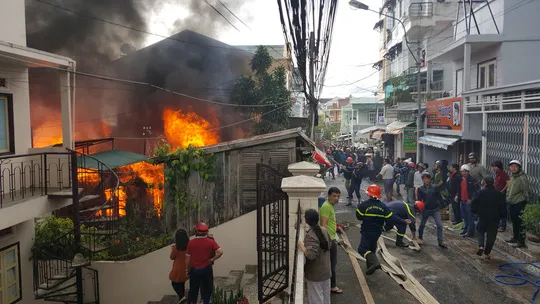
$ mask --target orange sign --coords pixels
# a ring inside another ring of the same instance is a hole
[[[462,131],[462,102],[461,98],[450,98],[448,99],[439,100],[428,102],[426,105],[426,109],[427,129],[433,129]]]

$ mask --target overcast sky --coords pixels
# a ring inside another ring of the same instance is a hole
[[[377,91],[378,75],[372,67],[372,64],[378,61],[379,35],[373,28],[379,17],[377,13],[361,10],[355,10],[349,7],[348,0],[339,0],[338,10],[336,16],[332,45],[323,93],[323,97],[348,96],[373,96],[373,92]],[[233,27],[226,28],[215,34],[215,38],[231,45],[248,45],[283,44],[284,40],[282,28],[280,23],[278,6],[275,0],[248,0],[235,14],[251,28],[248,29],[222,9],[224,15],[228,17],[240,31],[236,31]],[[170,35],[169,30],[173,22],[182,14],[183,8],[173,5],[164,7],[152,20],[150,31],[161,35]],[[364,3],[377,10],[381,4],[381,0],[363,0]],[[161,38],[154,36],[148,36],[148,44],[157,42]],[[216,3],[216,8],[220,8],[216,0],[207,0],[211,3]],[[221,18],[217,13],[215,18]]]

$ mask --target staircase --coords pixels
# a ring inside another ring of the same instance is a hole
[[[34,292],[35,298],[53,302],[72,303],[99,304],[99,280],[97,271],[89,267],[94,254],[110,248],[113,243],[114,237],[118,232],[118,224],[119,214],[117,196],[119,184],[119,179],[115,172],[105,164],[90,155],[70,150],[71,175],[70,176],[72,190],[48,194],[49,199],[62,198],[73,198],[73,205],[56,211],[57,216],[69,217],[73,219],[74,229],[57,237],[54,243],[33,247]]]

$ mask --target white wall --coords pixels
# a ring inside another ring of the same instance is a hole
[[[480,30],[480,34],[497,34],[497,30],[489,10],[486,4],[480,4],[475,10],[475,15],[479,30]],[[490,6],[497,26],[503,35],[503,30],[506,17],[505,2],[511,3],[511,5],[517,4],[517,0],[489,0]],[[461,20],[457,24],[457,28],[456,41],[467,35],[466,30],[465,21],[463,17],[462,8],[461,6],[460,14]],[[470,27],[470,34],[473,35],[478,33],[477,28],[474,21],[473,21]]]
[[[158,301],[165,295],[174,294],[168,277],[173,262],[169,259],[170,247],[166,247],[130,261],[121,262],[93,261],[91,267],[98,270],[100,281],[100,298],[102,303],[118,303],[145,304],[149,301]],[[224,251],[224,255],[214,264],[214,276],[227,276],[231,270],[244,270],[246,265],[257,265],[256,236],[256,210],[216,227],[211,228],[210,232]]]
[[[472,90],[477,88],[478,82],[478,64],[492,59],[496,59],[496,85],[499,86],[502,84],[502,75],[508,71],[501,69],[501,64],[505,61],[501,56],[501,47],[497,46],[492,48],[486,48],[478,52],[472,53],[471,58],[471,85],[470,87]],[[463,60],[454,62],[454,69],[453,73],[454,81],[455,83],[455,72],[460,69],[463,69]],[[514,59],[506,59],[511,62]]]
[[[25,11],[25,0],[0,0],[0,19],[2,23],[0,27],[0,41],[3,41],[19,45],[26,46],[26,34]]]

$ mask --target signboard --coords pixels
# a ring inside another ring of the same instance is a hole
[[[416,129],[414,128],[404,128],[403,135],[403,149],[405,153],[416,153],[417,151],[417,142]]]
[[[426,109],[427,129],[449,130],[456,131],[462,131],[462,102],[461,98],[450,98],[448,99],[439,100],[428,102],[426,105]]]

